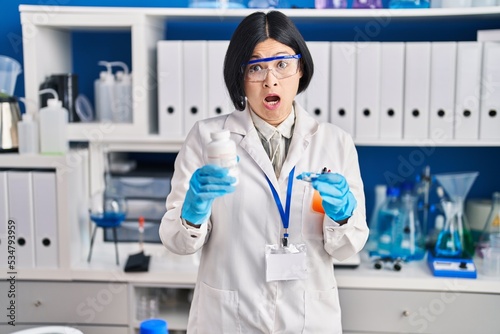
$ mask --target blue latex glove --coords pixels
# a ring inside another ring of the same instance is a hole
[[[228,174],[229,169],[213,165],[205,165],[194,172],[190,180],[189,187],[184,202],[181,213],[181,217],[192,224],[199,225],[206,222],[211,212],[211,207],[214,199],[234,191],[235,189],[234,184],[237,180]]]
[[[346,180],[342,175],[335,173],[326,173],[320,174],[311,181],[312,185],[320,194],[322,198],[322,205],[327,215],[333,220],[338,222],[351,217],[354,210],[357,204],[357,201],[352,193]]]

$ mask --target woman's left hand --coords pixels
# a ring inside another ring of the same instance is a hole
[[[322,173],[312,180],[312,185],[320,194],[322,198],[322,204],[326,214],[332,219],[337,222],[343,221],[352,216],[352,214],[357,204],[356,200],[349,188],[349,186],[345,177],[337,173]]]

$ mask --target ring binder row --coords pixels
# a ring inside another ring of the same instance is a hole
[[[23,268],[59,268],[58,245],[59,241],[58,236],[57,199],[56,176],[55,171],[32,170],[32,171],[9,169],[0,171],[0,269],[9,270]],[[15,236],[16,244],[14,253],[9,246],[9,235]],[[13,255],[10,259],[15,261],[14,266],[9,269],[8,255]],[[14,228],[8,228],[9,221],[13,224]]]
[[[315,73],[308,89],[295,99],[320,121],[328,121],[338,125],[359,140],[419,140],[428,139],[437,142],[482,140],[487,141],[500,141],[500,42],[307,42],[315,63]],[[222,76],[223,62],[228,41],[167,41],[158,42],[159,113],[160,136],[182,139],[197,120],[233,111]]]

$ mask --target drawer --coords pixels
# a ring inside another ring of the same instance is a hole
[[[128,300],[128,291],[127,284],[117,283],[51,282],[16,281],[16,323],[63,324],[95,324],[128,326],[129,319]],[[1,282],[0,291],[7,291],[7,282]]]
[[[138,221],[124,221],[118,229],[117,227],[116,233],[118,242],[138,242],[139,240]],[[159,232],[160,220],[154,221],[146,220],[144,226],[143,242],[148,243],[161,243]],[[104,229],[104,240],[108,242],[114,242],[113,229],[107,228],[109,229]]]
[[[499,329],[498,311],[500,307],[500,295],[466,293],[453,290],[439,292],[417,291],[378,290],[350,289],[339,289],[343,327],[346,332],[391,333],[442,333],[467,334],[480,332],[481,334],[498,333]]]
[[[147,220],[160,221],[166,211],[165,198],[161,199],[126,199],[127,207],[127,220],[133,220],[138,221],[139,216],[143,216]]]
[[[111,187],[125,198],[152,198],[163,199],[165,200],[170,191],[171,174],[166,177],[152,177],[130,176],[113,176],[111,179]]]

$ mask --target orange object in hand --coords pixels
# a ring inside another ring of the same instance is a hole
[[[312,200],[312,210],[319,213],[325,213],[324,209],[322,205],[322,200],[321,196],[317,190],[314,190],[314,192]]]

